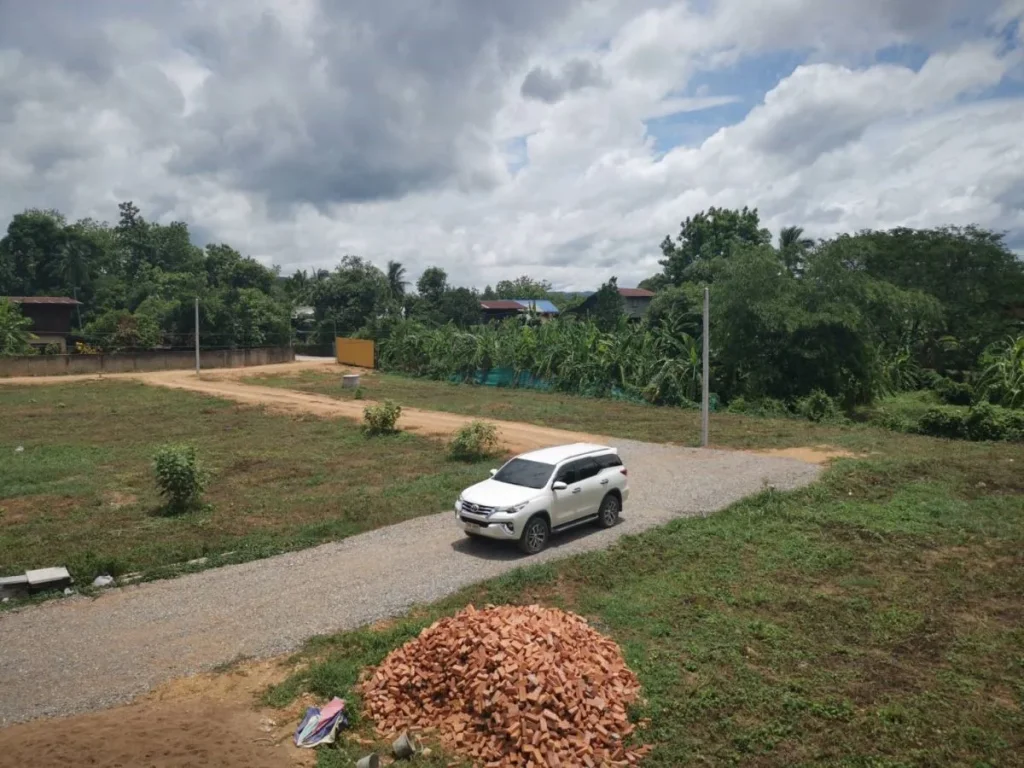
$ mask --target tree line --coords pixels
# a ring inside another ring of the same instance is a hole
[[[480,299],[552,299],[564,312],[544,334],[564,333],[557,346],[567,357],[576,344],[572,378],[588,391],[615,386],[664,403],[689,400],[694,377],[688,361],[699,341],[703,287],[712,288],[713,389],[722,400],[794,402],[820,391],[846,409],[938,377],[950,381],[979,380],[1017,342],[1024,320],[1024,267],[999,233],[973,226],[866,231],[813,241],[798,227],[783,228],[776,238],[761,225],[757,209],[712,208],[689,217],[661,243],[662,271],[640,284],[657,293],[642,324],[626,324],[615,278],[600,286],[587,318],[564,313],[580,305],[583,295],[557,292],[545,279],[527,275],[478,290],[453,284],[442,267],[430,267],[412,284],[403,265],[391,260],[383,270],[360,256],[345,256],[333,270],[298,271],[287,277],[224,244],[194,246],[186,223],[160,224],[146,220],[132,202],[124,202],[115,226],[86,219],[70,223],[57,211],[29,210],[14,216],[0,242],[0,295],[65,295],[81,300],[82,339],[104,350],[191,344],[193,298],[199,296],[203,344],[231,347],[288,343],[298,327],[299,341],[327,349],[335,335],[376,338],[396,368],[438,374],[489,362],[487,353],[443,363],[409,358],[440,346],[417,347],[412,340],[429,338],[468,350],[465,334],[476,335],[484,347],[493,341],[480,326]],[[26,330],[10,307],[0,307],[0,349],[12,354]],[[537,321],[528,315],[515,321],[498,346],[510,351]],[[653,359],[628,363],[626,335]],[[601,355],[597,368],[584,361],[583,339]],[[558,361],[549,361],[544,374],[559,379]],[[514,353],[501,362],[515,364]]]

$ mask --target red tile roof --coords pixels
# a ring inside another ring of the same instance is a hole
[[[480,302],[481,307],[486,310],[526,310],[521,303],[510,300],[487,300]]]
[[[63,305],[70,305],[81,304],[77,300],[67,297],[39,296],[32,297],[18,296],[1,297],[5,298],[12,302],[22,304],[40,304]]]
[[[629,298],[652,297],[656,294],[648,290],[637,288],[619,288],[619,292],[621,296]]]

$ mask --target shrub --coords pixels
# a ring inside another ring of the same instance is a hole
[[[748,410],[748,404],[743,396],[736,396],[729,403],[726,410],[731,413],[746,413]]]
[[[783,401],[772,397],[764,397],[756,402],[748,408],[748,412],[761,416],[771,418],[791,417],[792,413]]]
[[[869,419],[870,423],[891,431],[906,433],[910,433],[916,431],[914,422],[902,414],[890,412],[883,409],[879,409],[873,413]]]
[[[943,406],[936,406],[926,410],[919,420],[917,430],[921,434],[952,439],[962,439],[966,437],[966,430],[962,411],[956,408]]]
[[[364,430],[368,436],[390,434],[398,431],[396,425],[401,413],[401,406],[390,400],[386,400],[381,404],[367,406],[364,410]]]
[[[841,420],[841,412],[835,400],[822,390],[816,389],[808,396],[799,400],[797,404],[797,412],[809,420],[815,422],[825,422]]]
[[[971,405],[974,395],[972,387],[968,384],[954,381],[948,378],[940,378],[936,382],[933,388],[936,393],[943,402],[950,405]]]
[[[1003,440],[1007,437],[1007,423],[996,408],[988,403],[979,403],[970,409],[963,419],[964,429],[967,438],[972,441]]]
[[[199,461],[194,446],[183,444],[168,444],[160,447],[154,455],[154,470],[161,495],[166,499],[168,510],[174,513],[184,512],[198,505],[207,480],[207,476]]]
[[[467,461],[476,461],[491,455],[498,449],[498,435],[496,425],[480,420],[474,420],[457,431],[448,445],[449,456],[453,459]]]
[[[355,400],[361,400],[365,398],[365,393],[362,387],[357,387],[354,392],[353,396]]]

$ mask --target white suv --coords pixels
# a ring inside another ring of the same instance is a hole
[[[615,448],[593,444],[577,443],[525,453],[510,460],[499,470],[491,470],[492,478],[465,489],[455,503],[456,520],[468,535],[515,541],[526,554],[537,554],[546,547],[551,534],[589,522],[595,522],[606,528],[615,525],[623,505],[629,495],[628,474]]]

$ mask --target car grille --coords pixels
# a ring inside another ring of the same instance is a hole
[[[461,512],[475,515],[488,516],[496,511],[495,507],[474,504],[469,502],[463,501],[461,505]]]

